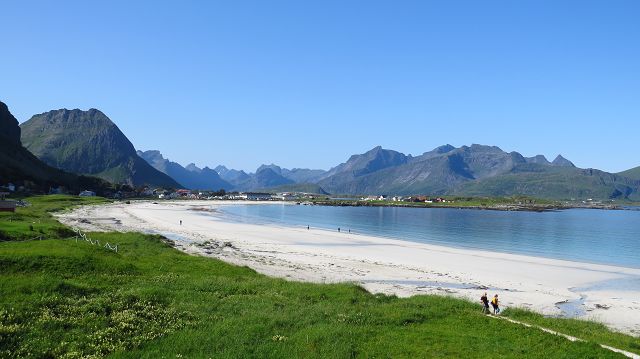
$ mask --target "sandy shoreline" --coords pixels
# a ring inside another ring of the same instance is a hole
[[[368,291],[407,296],[418,294],[445,294],[477,301],[485,289],[491,295],[498,293],[504,307],[515,306],[528,308],[549,315],[568,314],[579,318],[599,321],[615,329],[638,336],[640,332],[640,291],[637,285],[627,286],[623,283],[640,283],[640,269],[575,262],[512,254],[463,249],[316,229],[257,225],[228,222],[215,211],[215,207],[234,204],[229,202],[191,201],[170,202],[138,202],[82,207],[71,212],[58,214],[58,219],[68,225],[90,231],[137,231],[162,234],[176,241],[176,248],[189,253],[217,258],[235,264],[246,265],[266,275],[315,282],[353,282],[362,284]]]

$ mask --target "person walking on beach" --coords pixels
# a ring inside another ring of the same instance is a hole
[[[340,227],[338,227],[338,232],[340,232]]]
[[[498,294],[495,294],[491,302],[494,312],[495,315],[499,314],[500,312],[498,296]]]
[[[182,220],[179,221],[180,225],[182,225]]]
[[[480,299],[483,304],[483,307],[482,312],[485,314],[490,314],[489,306],[489,302],[488,297],[486,291],[481,297]]]

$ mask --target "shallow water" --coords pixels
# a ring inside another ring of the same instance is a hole
[[[387,237],[417,242],[570,260],[640,268],[640,211],[622,211],[575,209],[551,212],[511,212],[463,209],[380,207],[352,207],[300,206],[284,204],[266,204],[262,205],[243,205],[221,206],[220,210],[227,219],[243,223],[272,224],[305,228],[308,226],[336,231],[340,227],[342,234],[348,232]]]

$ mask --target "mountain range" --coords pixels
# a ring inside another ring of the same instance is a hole
[[[266,190],[293,191],[301,191],[315,193],[327,193],[315,183],[326,171],[314,169],[305,169],[297,168],[291,169],[282,168],[273,164],[268,165],[262,165],[257,169],[255,173],[247,173],[241,170],[229,169],[221,164],[214,169],[220,174],[221,178],[230,183],[233,190],[243,191],[250,190]]]
[[[184,167],[177,163],[164,158],[160,152],[156,150],[150,150],[148,151],[137,151],[138,155],[159,171],[171,177],[186,187],[191,189],[212,190],[221,190],[219,189],[229,190],[234,186],[222,179],[217,172],[207,167],[201,169],[192,163]]]
[[[506,152],[495,146],[477,145],[456,147],[444,145],[417,156],[408,155],[378,146],[364,153],[352,155],[344,162],[328,170],[295,168],[287,169],[274,164],[262,165],[253,173],[228,168],[224,166],[198,168],[193,162],[185,167],[167,159],[158,151],[136,151],[133,145],[111,120],[99,110],[93,109],[86,111],[61,109],[36,115],[18,127],[17,122],[3,103],[0,109],[0,124],[2,128],[2,181],[19,178],[46,181],[57,176],[77,176],[54,169],[96,176],[114,183],[124,183],[132,186],[151,185],[172,188],[186,187],[191,189],[248,191],[253,190],[274,190],[357,195],[376,194],[410,195],[415,194],[443,195],[496,196],[523,195],[554,199],[587,198],[640,200],[640,167],[614,174],[594,169],[581,169],[559,154],[552,162],[543,156],[525,157],[517,152]]]
[[[378,146],[362,154],[353,155],[345,162],[326,171],[318,170],[285,169],[273,164],[260,166],[255,174],[229,169],[223,166],[215,167],[222,177],[239,189],[267,188],[277,186],[281,187],[289,182],[297,184],[316,184],[316,191],[350,195],[369,194],[395,194],[402,195],[421,194],[444,195],[495,196],[524,195],[556,199],[583,199],[587,198],[610,199],[640,199],[640,168],[614,174],[594,169],[581,169],[559,154],[552,162],[542,155],[526,157],[517,152],[505,152],[498,147],[474,144],[457,148],[450,145],[443,145],[416,157]]]
[[[473,145],[456,148],[450,145],[445,145],[416,157],[408,156],[398,152],[377,147],[363,154],[351,156],[348,161],[333,168],[317,183],[330,193],[417,194],[495,196],[504,196],[516,194],[558,199],[583,198],[639,199],[640,181],[617,174],[613,174],[593,169],[580,169],[575,167],[573,163],[559,155],[551,163],[542,155],[527,158],[516,152],[505,152],[496,146]]]
[[[121,183],[133,186],[151,185],[176,188],[183,187],[172,178],[154,168],[137,155],[133,145],[114,123],[104,114],[100,110],[92,109],[87,111],[60,109],[36,115],[21,125],[22,132],[21,137],[22,142],[27,149],[41,160],[51,166],[70,172],[92,175],[114,183]]]

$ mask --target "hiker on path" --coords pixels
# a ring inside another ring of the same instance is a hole
[[[494,312],[496,315],[500,313],[499,302],[498,298],[498,294],[495,294],[491,302]]]
[[[480,299],[483,304],[483,308],[482,312],[485,314],[490,314],[489,306],[489,302],[488,297],[486,291],[481,297]]]

